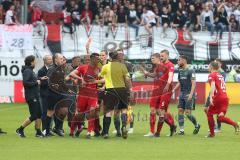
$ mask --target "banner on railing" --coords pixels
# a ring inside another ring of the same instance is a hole
[[[0,25],[0,48],[9,49],[33,49],[33,43],[32,36],[33,30],[32,25]]]

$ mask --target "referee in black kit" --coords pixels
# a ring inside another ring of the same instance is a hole
[[[65,74],[64,69],[64,57],[62,54],[58,53],[53,56],[53,66],[49,68],[47,75],[47,76],[49,79],[48,95],[47,99],[48,101],[48,105],[46,121],[46,137],[50,137],[54,135],[51,131],[50,133],[50,126],[52,118],[55,112],[56,107],[61,104],[65,98],[64,94],[68,94],[68,90],[69,90],[65,83],[64,78]],[[62,124],[56,123],[55,126],[55,133],[59,136],[64,136],[64,134],[62,130],[61,129]]]
[[[37,79],[37,77],[33,71],[34,68],[36,63],[35,57],[32,55],[25,57],[25,66],[23,66],[22,71],[23,80],[23,84],[25,92],[25,98],[27,103],[29,107],[30,117],[25,120],[22,124],[16,131],[17,134],[21,137],[25,137],[24,130],[31,122],[35,121],[36,137],[43,137],[43,135],[40,129],[41,127],[41,117],[42,113],[40,103],[39,90],[40,80]],[[42,77],[41,80],[47,79],[47,77]]]

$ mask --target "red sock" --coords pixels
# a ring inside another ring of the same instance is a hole
[[[150,113],[150,132],[153,133],[155,132],[155,128],[156,114],[154,113]]]
[[[168,113],[165,113],[165,120],[164,118],[165,121],[170,127],[174,125],[174,121],[173,117],[170,113],[166,112]]]
[[[100,125],[99,118],[95,118],[94,123],[94,130],[99,132],[100,130]]]
[[[157,127],[157,133],[161,134],[160,133],[164,123],[164,119],[160,117],[159,118],[159,119]]]
[[[230,125],[235,126],[237,125],[237,123],[231,120],[231,119],[224,116],[219,116],[218,119],[219,121]]]
[[[207,115],[209,128],[210,130],[210,134],[214,136],[215,135],[214,130],[215,123],[214,120],[213,115],[208,115],[210,114]]]
[[[71,122],[70,130],[70,134],[74,134],[74,132],[77,126],[76,116],[74,116]]]
[[[89,119],[88,122],[88,130],[87,128],[88,132],[90,132],[94,130],[94,119]]]

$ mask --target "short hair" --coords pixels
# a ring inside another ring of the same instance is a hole
[[[219,69],[219,65],[218,62],[214,61],[213,60],[210,64],[210,65],[214,70],[218,70]]]
[[[73,61],[78,58],[82,59],[81,58],[80,56],[75,56],[72,58],[72,62]]]
[[[108,54],[107,50],[101,50],[100,53],[104,52],[107,56]]]
[[[180,55],[179,58],[184,59],[187,61],[188,61],[188,57],[185,55]]]
[[[154,53],[150,56],[153,57],[160,58],[160,54],[158,53]]]
[[[220,63],[221,65],[222,63],[221,59],[217,58],[216,57],[215,61]]]
[[[24,61],[26,67],[27,66],[31,66],[31,63],[35,60],[35,56],[34,55],[30,55],[26,57]]]
[[[48,57],[52,57],[52,56],[48,54],[49,55],[45,55],[43,58],[44,64],[46,62],[47,58]]]
[[[169,55],[169,51],[165,49],[161,51],[161,53],[165,53],[165,54]]]
[[[94,58],[100,55],[97,53],[93,53],[90,55],[90,59]]]
[[[118,58],[118,54],[117,51],[113,51],[109,53],[110,58],[113,59],[117,59]]]

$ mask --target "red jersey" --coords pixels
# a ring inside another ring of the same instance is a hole
[[[174,72],[174,67],[173,63],[169,61],[170,62],[165,63],[161,63],[155,67],[154,72],[155,70],[156,76],[154,80],[154,85],[156,90],[157,90],[158,94],[162,94],[163,90],[167,83],[169,76],[169,72]],[[169,90],[173,89],[172,88],[172,84],[170,84]]]
[[[214,72],[210,74],[209,73],[208,79],[210,86],[211,84],[211,82],[215,82],[215,89],[214,93],[213,98],[223,97],[227,97],[226,89],[225,84],[224,77],[218,72]]]
[[[174,72],[174,66],[172,62],[168,61],[167,63],[160,63],[155,69],[156,74],[157,72],[157,76],[156,78],[157,80],[161,80],[167,82],[169,77],[169,72]]]
[[[78,75],[83,77],[84,81],[86,82],[90,82],[95,79],[98,79],[98,75],[100,71],[101,70],[97,67],[93,67],[90,65],[81,65],[77,68],[78,72]],[[86,84],[86,87],[89,88],[97,89],[97,84]]]
[[[57,24],[49,24],[51,25],[47,25],[47,32],[48,30],[47,39],[48,41],[52,41],[57,42],[61,40],[61,26]]]

